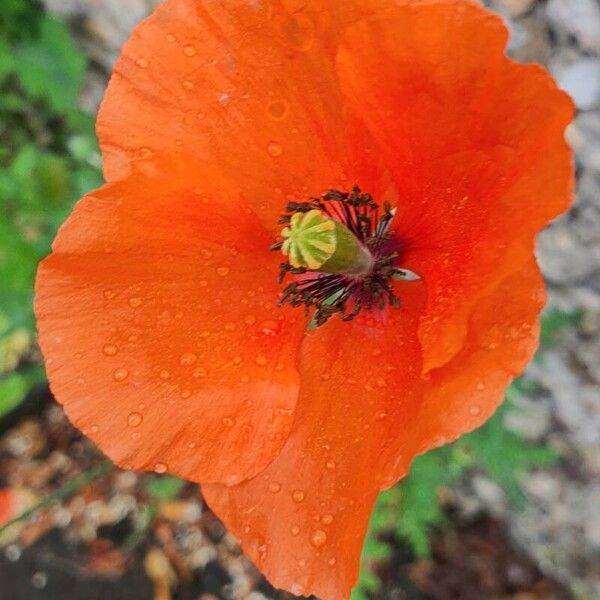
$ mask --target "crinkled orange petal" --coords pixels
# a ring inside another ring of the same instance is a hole
[[[289,199],[302,200],[334,186],[346,188],[362,180],[361,173],[367,152],[375,153],[371,142],[355,138],[345,115],[333,59],[340,32],[359,17],[391,4],[392,0],[348,1],[334,0],[240,2],[236,0],[168,0],[137,28],[116,65],[99,117],[98,132],[103,151],[105,175],[109,181],[125,177],[136,162],[152,163],[157,157],[167,155],[185,162],[190,155],[218,169],[245,197],[268,228],[276,228],[281,207]],[[353,160],[359,147],[363,150],[360,163]],[[187,180],[196,180],[191,171]]]
[[[432,0],[412,2],[402,1],[389,15],[362,20],[347,31],[337,59],[342,89],[355,112],[363,117],[370,132],[379,143],[396,182],[398,210],[395,229],[405,246],[403,265],[418,272],[427,284],[428,300],[420,331],[426,372],[444,365],[461,351],[467,334],[468,322],[479,301],[486,296],[529,255],[533,234],[570,205],[573,182],[571,154],[562,136],[573,114],[572,103],[541,67],[517,65],[503,55],[507,32],[500,19],[467,0]]]
[[[397,441],[397,453],[383,476],[389,478],[384,487],[391,485],[407,473],[412,459],[418,454],[455,440],[463,434],[480,426],[493,414],[504,398],[505,392],[515,376],[520,374],[530,360],[538,346],[539,330],[538,315],[545,302],[544,284],[530,246],[528,259],[479,301],[469,320],[466,340],[459,354],[444,366],[430,372],[423,395],[423,401],[409,425],[400,432]]]
[[[422,390],[420,348],[416,337],[419,312],[422,301],[422,285],[417,283],[399,286],[404,307],[376,316],[364,316],[349,324],[335,318],[307,336],[303,345],[301,363],[302,384],[293,431],[281,453],[265,471],[251,480],[230,488],[219,485],[203,485],[203,493],[209,505],[233,534],[239,538],[245,551],[274,585],[295,593],[330,599],[347,598],[357,578],[361,550],[373,503],[382,484],[385,467],[396,453],[396,440],[406,428],[411,428],[414,415],[421,403]]]
[[[36,285],[36,310],[41,343],[51,387],[70,419],[120,467],[173,473],[195,481],[234,483],[256,474],[268,464],[283,445],[290,429],[298,392],[297,354],[304,327],[301,311],[276,308],[279,289],[276,279],[280,258],[268,249],[273,240],[262,230],[250,209],[228,194],[226,185],[212,177],[204,188],[189,189],[176,178],[168,183],[139,173],[119,183],[109,185],[81,200],[54,242],[53,253],[41,264]]]

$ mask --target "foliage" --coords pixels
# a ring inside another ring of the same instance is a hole
[[[529,469],[546,465],[557,458],[551,449],[526,443],[516,434],[507,429],[504,424],[504,414],[513,409],[511,399],[516,392],[516,385],[508,392],[506,400],[498,412],[480,428],[464,436],[452,444],[429,452],[416,458],[409,475],[398,485],[380,494],[371,520],[368,537],[363,550],[363,567],[360,581],[353,595],[353,600],[364,600],[369,596],[365,593],[376,591],[379,583],[368,566],[389,554],[391,550],[379,541],[377,536],[383,531],[394,534],[408,543],[416,557],[423,558],[429,554],[429,537],[432,530],[444,525],[444,515],[438,494],[444,487],[456,482],[468,469],[478,469],[483,471],[503,488],[509,500],[518,508],[523,508],[525,499],[519,483],[519,476]]]
[[[76,198],[101,183],[99,168],[100,160],[93,129],[93,117],[78,110],[78,97],[83,81],[86,61],[63,24],[47,16],[35,0],[3,0],[0,7],[0,215],[0,352],[0,374],[8,372],[15,365],[5,360],[15,346],[13,342],[26,336],[31,340],[34,329],[32,307],[34,278],[38,262],[48,253],[57,228],[69,212]],[[15,406],[31,384],[40,379],[35,370],[7,375],[0,379],[0,416]]]

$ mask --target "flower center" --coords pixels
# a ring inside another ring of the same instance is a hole
[[[279,305],[289,304],[295,307],[304,306],[307,313],[312,307],[315,311],[311,325],[320,326],[338,312],[345,321],[351,321],[364,309],[400,307],[400,300],[396,297],[392,284],[393,279],[413,280],[419,278],[413,273],[395,266],[402,249],[394,239],[391,228],[396,210],[385,202],[382,212],[370,194],[363,193],[356,185],[350,193],[333,190],[303,203],[290,202],[280,220],[285,226],[281,233],[283,240],[272,246],[273,250],[281,250],[288,260],[281,264],[279,280],[281,284],[289,273],[295,280],[284,288]]]

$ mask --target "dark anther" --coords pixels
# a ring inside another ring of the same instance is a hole
[[[391,242],[392,236],[390,228],[396,212],[387,201],[381,210],[370,194],[362,193],[357,185],[349,192],[330,189],[319,198],[311,198],[306,202],[290,202],[280,222],[287,224],[295,213],[303,213],[316,209],[333,219],[345,225],[370,252],[375,260],[371,271],[365,275],[359,276],[311,271],[305,268],[295,269],[288,263],[282,263],[278,281],[283,282],[287,274],[299,276],[283,290],[279,305],[289,304],[294,307],[304,306],[306,312],[314,308],[313,323],[318,326],[323,324],[335,314],[339,314],[344,321],[350,321],[357,317],[362,310],[383,309],[387,306],[400,307],[400,300],[395,296],[392,281],[398,274],[406,273],[396,265],[399,258],[397,247]],[[281,249],[281,243],[272,245],[273,249]]]

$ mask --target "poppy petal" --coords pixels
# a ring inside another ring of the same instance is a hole
[[[461,352],[446,365],[430,372],[423,396],[424,400],[410,425],[399,434],[397,455],[389,464],[387,488],[408,472],[412,459],[418,454],[453,441],[461,435],[482,425],[495,411],[503,400],[507,388],[515,376],[521,373],[537,349],[539,338],[539,314],[545,302],[544,283],[530,246],[530,257],[524,265],[508,276],[493,290],[478,303],[469,320],[467,338]]]
[[[183,162],[191,155],[212,165],[243,193],[268,229],[276,226],[281,207],[290,199],[302,200],[334,186],[347,188],[362,179],[347,149],[366,146],[364,136],[354,142],[342,108],[342,96],[337,84],[332,48],[341,30],[360,15],[371,13],[392,0],[361,2],[288,1],[262,2],[167,0],[136,29],[117,64],[98,118],[98,132],[103,151],[105,175],[110,182],[126,176],[135,162],[153,162],[158,156],[176,156]]]
[[[301,364],[302,383],[294,427],[281,453],[265,471],[253,479],[229,488],[218,485],[202,486],[205,499],[231,532],[239,538],[245,551],[274,585],[296,594],[313,595],[330,599],[347,598],[356,581],[363,541],[373,504],[382,483],[380,475],[396,451],[395,442],[402,424],[410,424],[421,402],[420,351],[416,336],[423,291],[420,283],[403,285],[396,291],[403,299],[403,308],[388,311],[380,318],[360,316],[350,324],[334,319],[307,336],[303,345]]]
[[[217,199],[199,190],[175,189],[154,177],[137,174],[126,180],[107,186],[80,201],[54,242],[53,253],[43,262],[38,273],[36,307],[40,337],[52,390],[74,424],[95,441],[122,468],[167,471],[195,481],[217,481],[232,484],[257,473],[269,463],[284,443],[290,429],[298,392],[297,354],[303,330],[302,315],[292,309],[275,310],[279,289],[276,281],[279,258],[267,249],[273,241],[261,228],[249,208],[226,196],[224,183],[209,179],[223,195]]]
[[[466,338],[469,318],[479,301],[486,296],[529,255],[533,234],[570,205],[573,185],[572,160],[563,133],[574,112],[572,102],[555,85],[542,67],[518,65],[503,55],[508,31],[497,17],[468,0],[433,0],[425,2],[403,2],[386,16],[362,20],[348,29],[338,55],[338,69],[342,87],[353,110],[362,117],[388,162],[396,183],[398,196],[397,231],[405,248],[402,265],[420,274],[426,281],[429,297],[420,330],[425,372],[443,366],[461,350]]]

